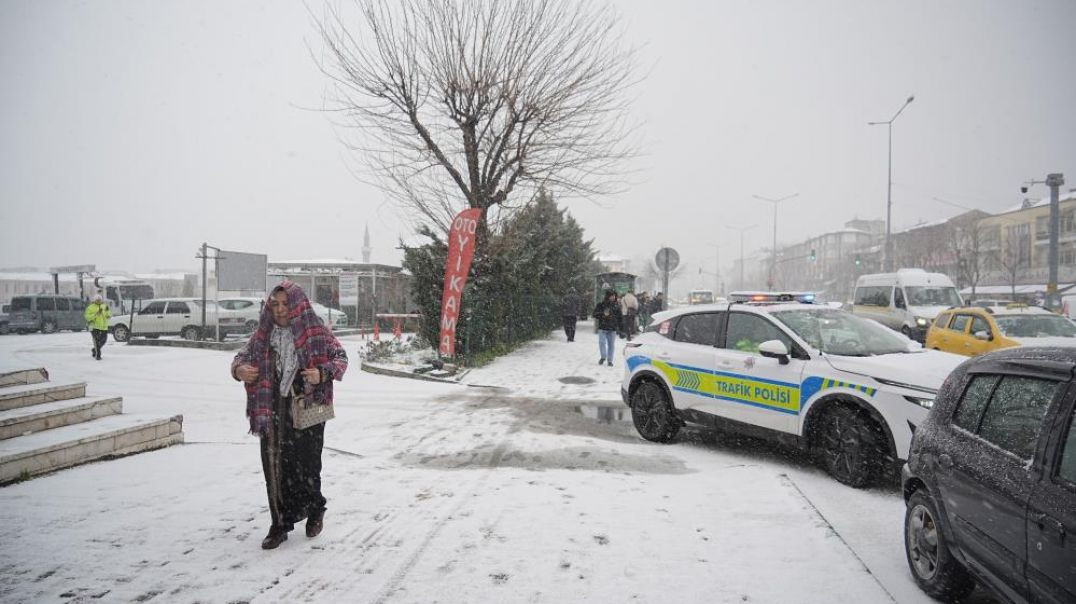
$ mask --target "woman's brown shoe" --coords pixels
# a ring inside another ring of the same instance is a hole
[[[321,511],[310,515],[307,520],[305,526],[306,536],[309,538],[317,537],[323,529],[323,524],[324,510]]]
[[[261,544],[262,549],[275,549],[282,543],[287,540],[287,530],[277,527],[272,527],[267,535],[263,540]]]

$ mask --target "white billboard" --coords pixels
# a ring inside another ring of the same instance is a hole
[[[217,265],[217,289],[225,291],[265,291],[267,271],[267,255],[224,250],[220,250]]]
[[[358,306],[358,275],[341,275],[339,278],[339,304],[349,306]]]

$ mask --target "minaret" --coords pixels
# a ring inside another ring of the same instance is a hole
[[[371,249],[370,244],[370,237],[368,225],[365,228],[364,241],[362,250],[363,258],[363,264],[370,264]]]

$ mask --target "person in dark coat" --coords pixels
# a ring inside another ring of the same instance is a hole
[[[261,313],[259,326],[243,349],[236,354],[231,366],[232,377],[244,383],[247,395],[247,414],[251,433],[260,437],[262,463],[272,524],[268,534],[261,543],[262,549],[274,549],[286,540],[295,523],[305,520],[306,537],[314,538],[322,531],[326,500],[321,491],[322,454],[325,424],[319,423],[304,429],[294,428],[291,416],[291,400],[301,392],[311,404],[333,405],[333,380],[341,380],[348,366],[347,355],[340,343],[317,315],[303,290],[292,282],[286,281],[273,289]]]
[[[562,301],[561,313],[563,322],[564,331],[568,342],[573,342],[575,334],[576,324],[582,305],[582,301],[574,287],[569,289]]]
[[[598,365],[605,363],[612,367],[614,348],[617,338],[617,333],[621,323],[621,314],[620,305],[615,290],[607,289],[602,300],[596,306],[592,316],[598,320],[599,349],[601,357]]]

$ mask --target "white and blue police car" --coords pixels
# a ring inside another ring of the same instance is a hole
[[[670,442],[685,423],[739,431],[754,436],[773,437],[813,455],[834,478],[855,488],[872,484],[906,460],[914,427],[923,421],[942,382],[964,357],[927,349],[878,323],[829,306],[814,304],[813,293],[735,292],[728,303],[693,306],[657,313],[643,334],[627,344],[623,356],[626,367],[621,389],[624,402],[631,408],[634,425],[645,440]]]

